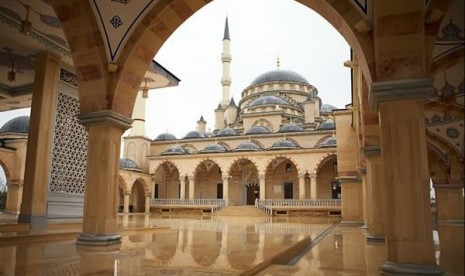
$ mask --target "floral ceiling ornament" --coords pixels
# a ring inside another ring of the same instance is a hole
[[[123,23],[121,19],[118,15],[114,15],[116,16],[113,16],[111,20],[110,19],[110,23],[114,26],[113,27],[116,29],[122,25]]]

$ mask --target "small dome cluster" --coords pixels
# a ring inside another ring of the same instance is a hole
[[[332,119],[328,119],[328,120],[322,122],[316,129],[317,130],[334,130],[335,128],[335,123]]]
[[[321,148],[336,147],[337,143],[336,138],[332,136],[330,136],[315,145],[316,148]]]
[[[266,105],[290,105],[290,103],[282,98],[277,96],[263,96],[256,99],[248,106],[251,107]]]
[[[261,134],[267,134],[272,132],[267,128],[268,127],[263,126],[253,126],[247,131],[246,135]]]
[[[205,138],[206,136],[202,133],[196,130],[192,131],[191,131],[186,134],[183,139],[194,139]]]
[[[294,141],[288,140],[281,140],[276,142],[268,149],[271,150],[278,150],[291,149],[295,149],[300,147],[293,142]]]
[[[164,133],[159,135],[153,140],[156,141],[168,141],[175,140],[177,139],[174,134],[168,133]]]
[[[227,127],[229,128],[225,128],[217,132],[214,136],[217,137],[235,136],[237,135],[237,133],[234,129]]]
[[[295,124],[283,124],[280,128],[278,132],[281,133],[301,132],[304,131],[303,128]]]

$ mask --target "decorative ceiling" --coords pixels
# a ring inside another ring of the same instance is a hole
[[[0,2],[0,112],[3,111],[30,107],[32,96],[32,86],[34,79],[35,57],[38,52],[49,50],[60,56],[63,68],[67,75],[73,74],[73,62],[68,43],[60,26],[60,22],[47,0],[9,0]],[[93,8],[107,47],[107,51],[109,62],[115,61],[121,48],[129,37],[133,28],[145,14],[158,0],[89,0]],[[177,85],[180,80],[162,66],[154,61],[149,67],[141,88],[146,87],[150,89],[167,86]],[[27,19],[31,24],[30,34],[26,35],[22,28],[22,21]],[[77,79],[73,75],[71,78],[67,77],[61,80]],[[8,79],[14,74],[14,79]]]

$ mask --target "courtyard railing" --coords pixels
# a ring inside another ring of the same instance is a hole
[[[260,204],[266,206],[270,208],[283,207],[341,207],[341,199],[305,199],[301,200],[293,199],[263,199],[256,201]]]
[[[266,205],[265,205],[258,199],[256,199],[255,202],[255,207],[260,210],[271,216],[272,216],[272,207],[270,207]]]
[[[165,206],[180,207],[206,207],[211,208],[211,213],[216,212],[225,207],[228,206],[228,200],[224,199],[152,199],[151,205]]]

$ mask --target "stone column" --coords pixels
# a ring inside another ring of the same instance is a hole
[[[363,206],[362,199],[363,201],[362,188],[362,182],[360,178],[341,178],[340,176],[339,180],[341,184],[341,211],[342,219],[341,223],[352,224],[358,224],[363,225]]]
[[[259,199],[262,200],[266,199],[266,189],[265,178],[265,174],[259,174],[258,179],[259,177]]]
[[[317,178],[316,174],[310,174],[310,198],[313,200],[317,199]]]
[[[387,260],[381,267],[382,272],[388,274],[396,273],[401,274],[405,273],[416,274],[440,275],[444,273],[436,263],[432,232],[432,218],[430,202],[428,160],[426,146],[426,133],[424,121],[424,98],[431,93],[433,86],[433,79],[406,79],[373,83],[370,101],[374,110],[378,110],[380,125],[382,159],[386,189],[384,197],[386,210],[390,209],[385,218],[385,232],[387,247]]]
[[[60,65],[59,59],[48,52],[42,52],[37,55],[36,60],[33,93],[33,97],[31,106],[30,123],[28,137],[26,163],[25,170],[26,172],[24,181],[23,196],[20,213],[18,219],[18,223],[30,223],[32,228],[40,228],[44,227],[46,223],[47,207],[47,197],[49,178],[51,154],[56,107],[57,93],[57,83],[59,75]]]
[[[433,186],[435,190],[436,198],[436,202],[438,217],[438,224],[464,224],[464,198],[462,192],[463,184],[437,184]]]
[[[223,199],[228,200],[229,200],[229,175],[225,175],[222,177],[223,183]]]
[[[179,179],[180,183],[180,199],[184,199],[186,198],[185,194],[186,188],[186,182],[185,177],[182,177]],[[189,186],[190,188],[190,185]]]
[[[5,209],[5,212],[8,213],[18,214],[20,211],[21,203],[23,188],[23,183],[22,183],[18,181],[11,181],[7,183],[8,190]]]
[[[119,162],[121,141],[121,137],[125,129],[130,128],[132,120],[110,110],[103,110],[81,114],[79,117],[81,124],[85,125],[89,133],[88,144],[87,165],[83,221],[82,232],[77,239],[77,244],[86,245],[106,245],[120,242],[121,236],[116,233],[117,221],[117,205]]]
[[[385,237],[384,221],[385,213],[384,209],[385,207],[385,194],[387,191],[383,188],[385,187],[383,170],[383,166],[381,154],[379,147],[366,147],[362,150],[366,156],[367,170],[367,224],[368,228],[367,239],[369,241],[384,241]]]
[[[189,199],[195,199],[195,177],[193,176],[188,176],[189,186]]]
[[[123,198],[123,212],[127,214],[128,212],[129,214],[129,207],[130,193],[124,193]]]
[[[300,174],[298,175],[299,183],[299,200],[301,200],[305,199],[305,174]]]
[[[147,195],[146,197],[145,195],[145,207],[144,205],[145,212],[146,214],[150,213],[150,203],[151,195]]]

